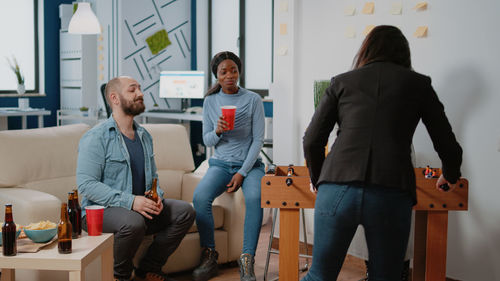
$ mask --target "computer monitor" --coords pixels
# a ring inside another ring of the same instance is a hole
[[[203,71],[161,71],[160,73],[159,98],[171,98],[194,99],[200,99],[204,98],[205,90],[205,75]]]

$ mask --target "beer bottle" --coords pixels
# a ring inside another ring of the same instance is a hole
[[[77,210],[78,226],[77,231],[78,229],[78,235],[81,236],[82,230],[82,221],[81,223],[82,218],[81,207],[79,203],[78,192],[78,190],[76,189],[73,190],[74,194],[73,197],[75,202],[76,210]]]
[[[151,190],[150,191],[146,196],[146,198],[153,200],[155,202],[159,201],[158,200],[157,185],[157,178],[154,178],[152,184]]]
[[[68,208],[67,203],[62,203],[61,208],[61,217],[60,221],[58,225],[58,249],[59,253],[63,254],[67,254],[72,252],[72,225],[69,219],[68,214]]]
[[[78,238],[78,229],[80,225],[80,221],[78,219],[78,211],[76,208],[74,197],[74,192],[68,192],[68,216],[72,226],[72,238],[74,239]]]
[[[16,229],[16,225],[13,220],[12,208],[12,204],[5,204],[5,220],[2,226],[2,240],[3,256],[15,256],[17,253]]]

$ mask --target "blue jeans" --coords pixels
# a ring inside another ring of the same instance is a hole
[[[235,163],[227,162],[215,159],[210,159],[207,172],[196,188],[193,197],[193,202],[196,213],[196,222],[200,237],[200,243],[202,247],[215,249],[214,230],[214,221],[212,211],[212,204],[215,199],[227,190],[226,186],[231,180],[233,176],[241,167],[241,163]],[[244,227],[244,237],[242,253],[255,254],[261,227],[263,214],[261,206],[261,193],[260,189],[261,183],[261,178],[265,175],[264,164],[258,159],[244,180],[241,188],[244,195],[246,209]]]
[[[351,241],[359,223],[364,226],[369,255],[368,268],[370,281],[385,280],[383,281],[401,280],[401,276],[411,223],[412,199],[409,192],[394,188],[355,184],[349,184],[345,185],[329,183],[319,185],[315,206],[313,262],[311,269],[301,281],[336,280],[341,268]]]

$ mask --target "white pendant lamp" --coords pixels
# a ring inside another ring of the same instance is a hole
[[[101,32],[100,24],[96,16],[93,12],[90,6],[90,3],[84,2],[78,2],[76,11],[73,15],[70,21],[68,29],[68,33],[79,34],[100,34]]]

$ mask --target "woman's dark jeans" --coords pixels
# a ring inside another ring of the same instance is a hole
[[[364,226],[369,255],[368,270],[370,272],[369,281],[393,281],[400,280],[405,256],[411,223],[412,199],[409,192],[394,188],[356,184],[340,184],[326,183],[319,186],[315,207],[314,226],[314,243],[312,268],[301,281],[336,280],[341,268],[349,246],[359,224]]]

